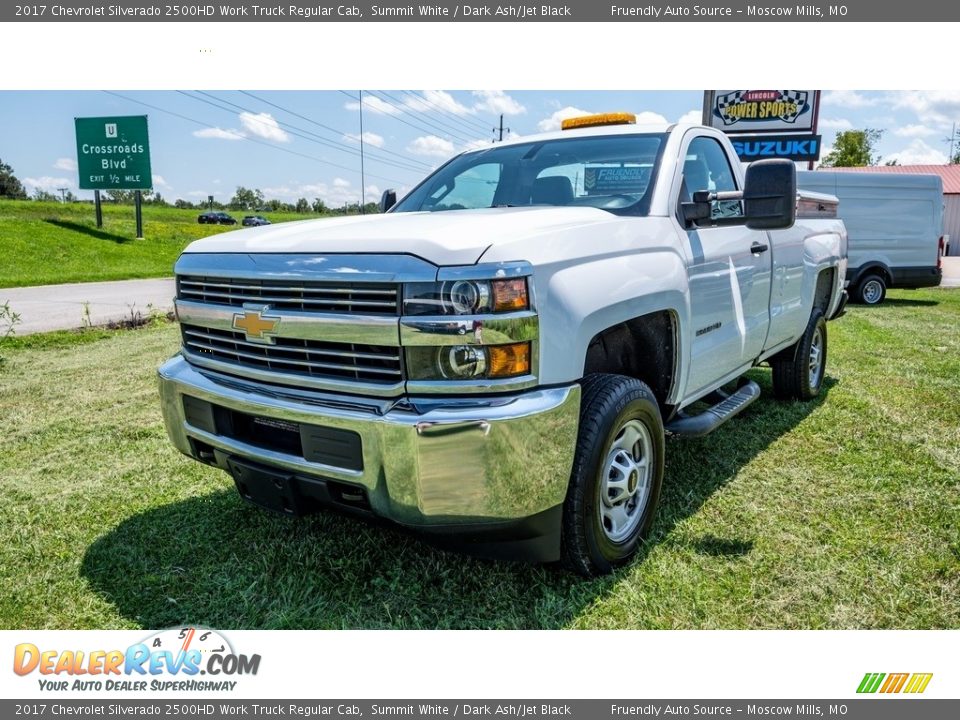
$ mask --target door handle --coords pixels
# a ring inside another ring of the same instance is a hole
[[[767,251],[769,248],[768,244],[754,242],[751,246],[751,253],[756,254],[760,254]]]

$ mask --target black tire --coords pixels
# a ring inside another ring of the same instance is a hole
[[[821,390],[825,373],[827,358],[827,332],[825,319],[821,310],[815,309],[811,316],[803,336],[790,348],[781,352],[771,360],[773,389],[775,397],[782,399],[810,400],[818,396]],[[818,355],[819,369],[817,373],[813,374],[813,360],[812,347],[816,341],[820,350]]]
[[[581,381],[582,392],[579,431],[571,479],[564,505],[562,532],[562,561],[567,568],[583,576],[592,577],[606,574],[631,559],[650,530],[659,500],[664,468],[664,431],[658,404],[650,388],[637,379],[614,374],[591,374]],[[618,452],[614,443],[625,441],[622,431],[641,434],[630,453],[637,462],[646,461],[644,469],[630,472],[624,487],[632,486],[630,498],[613,503],[625,511],[624,535],[613,540],[614,531],[601,516],[604,507],[611,508],[610,502],[605,505],[600,493],[605,486],[611,499],[609,461]],[[638,450],[649,457],[637,459]]]
[[[885,298],[887,287],[886,280],[882,274],[874,273],[869,273],[862,278],[858,283],[856,289],[855,298],[858,303],[869,305],[879,305]]]

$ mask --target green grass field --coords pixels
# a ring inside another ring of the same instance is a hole
[[[434,549],[408,534],[327,513],[296,520],[276,517],[240,501],[227,475],[179,457],[166,440],[158,406],[154,368],[177,349],[177,328],[164,324],[141,330],[25,337],[0,344],[0,435],[4,443],[0,471],[0,628],[160,628],[186,622],[226,628],[958,628],[960,620],[960,291],[891,292],[887,303],[877,308],[855,307],[831,326],[826,393],[813,404],[776,402],[768,392],[744,414],[701,440],[669,440],[663,505],[650,542],[635,563],[608,578],[587,582],[556,569],[479,560]],[[750,374],[769,392],[769,370],[759,368]]]
[[[186,245],[196,239],[241,227],[198,224],[197,217],[202,211],[143,205],[144,239],[135,239],[134,206],[103,205],[104,228],[96,229],[93,205],[43,202],[0,200],[0,247],[5,257],[0,266],[0,288],[63,283],[171,276],[173,263]],[[273,223],[319,216],[290,213],[264,213]],[[239,222],[246,213],[238,211],[231,213]]]

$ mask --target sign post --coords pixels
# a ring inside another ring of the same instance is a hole
[[[75,118],[79,184],[79,189],[94,189],[97,220],[97,226],[102,228],[102,213],[99,190],[135,190],[137,238],[142,239],[141,191],[152,189],[152,183],[147,116],[111,116],[113,117]]]
[[[704,92],[703,123],[716,128],[729,135],[738,155],[744,163],[765,158],[781,158],[812,163],[820,158],[821,136],[817,134],[820,90],[716,90]]]

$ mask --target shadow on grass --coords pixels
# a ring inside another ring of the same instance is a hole
[[[857,307],[881,310],[885,307],[917,307],[936,306],[940,304],[938,300],[905,298],[894,298],[886,297],[882,303],[874,306],[858,304]]]
[[[221,628],[554,628],[569,626],[584,609],[628,579],[636,564],[609,577],[586,581],[555,568],[483,560],[439,550],[404,532],[328,512],[293,520],[275,516],[244,503],[231,489],[158,507],[125,519],[94,542],[86,551],[81,571],[91,585],[125,617],[150,629],[192,623]],[[748,462],[816,409],[826,393],[812,403],[780,403],[771,399],[768,370],[749,374],[765,389],[765,396],[745,413],[703,439],[669,441],[662,504],[649,542],[639,551],[638,564],[661,543],[686,546],[721,563],[750,554],[759,529],[741,528],[739,538],[706,536],[688,541],[670,537],[675,524],[694,514]],[[827,377],[825,391],[835,382]]]
[[[121,244],[133,241],[133,238],[123,236],[107,232],[85,224],[69,221],[47,218],[44,222],[69,231],[81,233],[99,239],[106,240]]]

